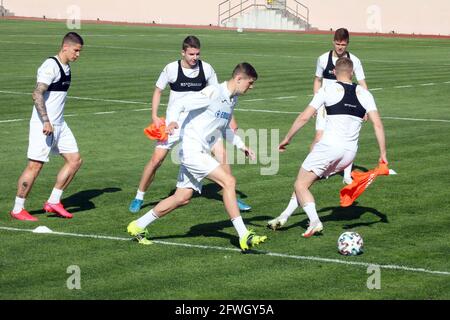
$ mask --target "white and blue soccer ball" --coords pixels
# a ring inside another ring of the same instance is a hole
[[[337,244],[339,253],[346,256],[353,256],[358,255],[363,253],[363,240],[361,236],[361,235],[356,232],[352,232],[348,231],[341,234],[338,239]]]

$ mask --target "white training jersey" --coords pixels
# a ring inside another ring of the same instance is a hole
[[[332,83],[337,82],[334,80],[323,78],[323,73],[327,66],[328,62],[329,52],[326,52],[317,59],[316,71],[315,76],[322,78],[322,87]],[[362,65],[361,60],[351,53],[349,54],[354,66],[353,71],[357,81],[364,80],[365,76]],[[332,60],[333,64],[335,65],[338,58],[333,55]]]
[[[67,95],[67,92],[63,91],[46,91],[44,94],[44,99],[49,119],[52,125],[61,125],[64,121],[64,108]],[[61,79],[60,69],[56,61],[49,58],[40,66],[37,72],[37,81],[49,85],[57,82]],[[34,105],[32,116],[30,121],[35,122],[42,122],[42,121]],[[60,63],[66,75],[70,75],[70,64],[63,65],[56,55],[55,56]]]
[[[164,90],[168,84],[176,82],[178,75],[178,61],[174,61],[166,65],[159,77],[156,83],[156,87],[162,90]],[[217,76],[212,66],[202,60],[203,68],[206,80],[208,85],[214,85],[218,84]],[[168,106],[169,106],[177,100],[184,97],[193,91],[182,92],[178,92],[171,90],[170,92]],[[196,78],[199,74],[200,69],[199,64],[194,68],[190,69],[182,68],[184,75],[189,78]]]
[[[177,116],[182,112],[189,112],[187,117],[181,129],[182,149],[186,151],[210,152],[212,147],[219,137],[224,137],[235,144],[238,148],[242,148],[243,142],[236,144],[234,140],[235,136],[229,126],[237,99],[236,95],[232,98],[227,86],[227,82],[206,87],[202,91],[194,93],[180,100],[177,100],[171,107],[173,108],[172,117],[167,119],[167,124],[177,120]]]
[[[359,134],[363,120],[362,117],[359,117],[348,114],[327,114],[324,132],[321,142],[331,145],[338,145],[343,147],[347,150],[357,152]],[[323,105],[326,107],[335,105],[341,102],[344,97],[345,91],[344,86],[336,82],[335,83],[322,87],[314,96],[309,105],[313,107],[317,110]],[[356,85],[356,95],[357,101],[365,110],[365,112],[376,111],[377,109],[374,99],[371,93],[360,85]],[[355,105],[346,103],[342,104],[342,108],[355,108]],[[351,82],[346,84],[351,86]]]

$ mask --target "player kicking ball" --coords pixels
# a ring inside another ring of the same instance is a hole
[[[265,241],[268,237],[256,235],[254,231],[247,229],[240,214],[236,199],[236,181],[233,175],[211,155],[211,148],[220,136],[225,138],[252,159],[256,156],[230,128],[230,123],[233,111],[237,103],[237,97],[251,89],[258,76],[254,68],[249,63],[240,63],[235,67],[230,80],[216,85],[209,86],[199,92],[194,93],[174,103],[167,122],[169,124],[166,130],[170,135],[178,127],[177,122],[179,115],[184,111],[189,113],[181,129],[180,170],[178,175],[177,188],[174,194],[158,203],[155,207],[140,218],[131,222],[127,228],[128,233],[137,239],[140,244],[151,244],[146,227],[150,224],[179,207],[188,204],[193,195],[194,191],[201,192],[202,185],[201,181],[206,178],[215,182],[223,188],[223,200],[225,208],[239,236],[240,248],[245,251]]]
[[[324,104],[327,114],[327,120],[323,136],[315,145],[302,164],[295,183],[295,201],[302,206],[309,219],[309,226],[302,236],[308,238],[323,230],[323,226],[317,214],[314,197],[309,189],[319,178],[326,178],[343,170],[354,160],[358,147],[359,132],[366,112],[373,125],[380,152],[379,160],[387,164],[385,138],[383,126],[372,94],[362,86],[352,83],[353,70],[354,66],[352,60],[341,56],[336,63],[336,72],[337,82],[333,83],[328,86],[320,88],[310,103],[294,122],[286,136],[279,145],[280,152],[285,151],[287,146],[295,135],[308,121],[319,108]],[[283,214],[268,222],[268,227],[275,230],[284,225],[291,214]]]

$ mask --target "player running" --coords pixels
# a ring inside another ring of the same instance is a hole
[[[188,204],[193,195],[194,191],[201,192],[202,185],[201,181],[206,177],[223,187],[223,201],[227,212],[239,236],[240,248],[245,251],[265,241],[267,237],[256,235],[254,231],[247,229],[240,214],[236,199],[236,180],[230,172],[211,155],[212,147],[219,137],[224,137],[254,160],[254,154],[230,128],[230,123],[238,96],[244,94],[252,87],[258,76],[254,68],[249,63],[241,63],[235,67],[230,80],[217,85],[209,86],[202,90],[177,101],[171,106],[172,110],[169,114],[167,131],[172,134],[178,127],[178,118],[182,112],[189,112],[187,117],[181,129],[181,145],[180,154],[181,164],[178,176],[177,188],[174,194],[158,203],[155,207],[140,218],[131,222],[127,228],[128,233],[136,238],[140,244],[151,244],[146,227],[157,219],[169,213],[178,207]]]

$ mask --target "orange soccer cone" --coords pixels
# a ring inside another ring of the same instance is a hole
[[[341,189],[340,194],[340,203],[341,207],[347,207],[351,205],[369,186],[375,179],[379,175],[389,175],[389,169],[386,163],[380,162],[378,166],[374,169],[370,170],[366,172],[354,171],[352,173],[353,182]]]
[[[164,122],[158,129],[154,123],[152,123],[147,127],[144,129],[144,133],[149,139],[153,140],[166,141],[168,137],[168,135],[165,130],[166,130],[165,120],[166,119],[162,118],[160,119]]]

